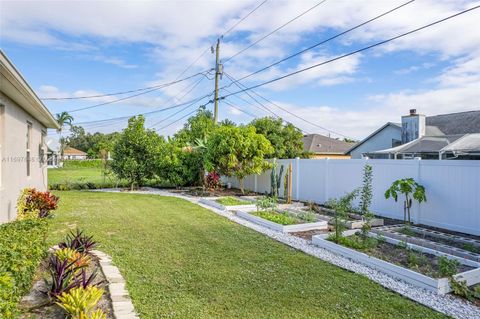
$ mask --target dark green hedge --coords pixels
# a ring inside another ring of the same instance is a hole
[[[18,313],[17,305],[23,295],[29,291],[36,271],[42,259],[45,257],[47,250],[45,239],[47,234],[47,220],[34,219],[36,220],[28,220],[16,221],[0,225],[0,318],[14,318]]]

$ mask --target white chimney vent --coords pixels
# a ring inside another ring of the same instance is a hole
[[[410,109],[410,114],[406,116],[402,116],[402,144],[404,144],[425,136],[426,132],[426,122],[425,115],[418,114],[416,109]]]

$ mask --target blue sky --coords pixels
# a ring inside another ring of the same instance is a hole
[[[108,93],[134,89],[173,81],[192,62],[214,42],[217,37],[258,5],[261,1],[89,1],[88,5],[83,1],[1,1],[1,46],[40,97],[70,97]],[[480,108],[480,32],[471,27],[480,21],[480,9],[383,46],[259,88],[257,92],[297,115],[317,124],[311,125],[267,103],[269,108],[284,119],[293,123],[305,132],[338,135],[332,132],[355,138],[362,138],[387,121],[396,121],[412,107],[427,115],[473,110]],[[238,79],[267,65],[406,2],[402,1],[338,1],[328,0],[307,14],[225,64],[225,71]],[[320,62],[415,28],[479,4],[474,1],[446,1],[418,0],[374,22],[257,75],[242,81],[244,85],[250,86]],[[201,77],[196,77],[164,89],[110,105],[72,113],[78,123],[147,112],[184,102],[209,93],[213,90],[213,81],[205,78],[188,94],[181,98],[181,92],[192,87]],[[311,7],[320,1],[277,1],[269,0],[222,39],[221,55],[224,60],[247,45]],[[44,101],[53,114],[112,100],[119,96],[84,100]],[[172,124],[158,133],[168,135],[180,128],[183,122],[180,118],[195,109],[198,103],[158,125],[157,129]],[[243,124],[253,119],[225,103],[220,103],[220,119],[228,118]],[[208,50],[184,76],[214,67],[214,57]],[[88,130],[108,132],[122,129],[127,123],[123,121],[84,125]],[[237,107],[257,116],[268,114],[234,96],[227,99]],[[148,126],[176,113],[179,108],[146,117]],[[225,75],[220,85],[226,85],[230,82]],[[248,95],[242,94],[242,98],[249,100]],[[238,90],[232,85],[229,90]]]

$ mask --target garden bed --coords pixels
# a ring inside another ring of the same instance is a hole
[[[480,262],[480,241],[469,237],[460,236],[416,226],[395,225],[377,228],[372,230],[373,233],[398,240],[403,241],[423,247],[436,250],[448,254],[477,262]]]
[[[232,196],[228,196],[224,197],[215,197],[201,198],[199,202],[221,210],[252,210],[256,209],[255,203],[247,200],[244,200],[240,198]]]
[[[348,220],[345,220],[344,223],[347,229],[361,229],[365,223],[361,215],[354,213],[348,213]],[[335,211],[332,209],[322,206],[315,206],[313,208],[322,220],[326,220],[329,224],[333,224],[333,220]],[[384,222],[383,218],[375,218],[377,217],[371,219],[370,224],[372,227],[383,226]]]
[[[385,241],[380,241],[375,244],[371,244],[364,247],[358,247],[357,234],[342,238],[341,245],[327,239],[322,235],[312,237],[312,243],[318,246],[343,256],[352,260],[376,269],[403,281],[439,294],[444,294],[450,292],[451,288],[447,277],[440,275],[440,268],[446,269],[439,263],[450,264],[446,261],[441,262],[439,257],[433,254],[423,253],[410,249],[405,245],[394,245]],[[473,268],[471,261],[455,258],[459,263],[458,268],[453,276],[454,280],[465,281],[468,286],[480,283],[480,268]],[[370,238],[369,241],[378,241],[374,238]],[[347,245],[355,248],[345,247]]]
[[[27,295],[22,298],[19,307],[22,313],[20,319],[40,318],[45,319],[62,319],[66,318],[66,313],[57,305],[51,300],[45,292],[48,291],[48,287],[44,279],[44,274],[48,273],[48,258],[41,263],[31,290]],[[96,305],[97,309],[101,309],[106,315],[106,319],[114,319],[112,304],[110,297],[107,293],[107,288],[100,300]],[[101,287],[105,287],[107,281],[103,271],[97,271],[93,284]],[[87,267],[87,276],[90,276],[95,269],[100,269],[99,259],[93,255],[91,264]]]
[[[274,230],[286,233],[287,232],[302,232],[316,229],[319,230],[328,230],[328,225],[326,221],[307,221],[302,219],[297,216],[290,214],[285,214],[285,212],[277,211],[264,211],[248,212],[237,210],[236,213],[238,216],[255,223]]]

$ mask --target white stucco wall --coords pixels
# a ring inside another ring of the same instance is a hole
[[[393,126],[389,125],[382,130],[368,140],[364,143],[352,151],[351,152],[351,159],[358,159],[362,158],[362,154],[369,152],[392,148],[392,139],[401,140],[401,129]]]
[[[40,146],[42,139],[42,131],[46,132],[46,127],[39,122],[4,94],[0,92],[0,106],[1,110],[0,123],[0,146],[1,159],[0,168],[0,223],[6,222],[16,218],[16,201],[21,190],[26,187],[34,187],[41,190],[47,190],[47,168],[46,163],[41,164],[40,159]],[[27,145],[27,122],[32,123],[31,138],[31,153],[30,176],[27,176],[26,147]],[[46,154],[46,146],[42,146]]]

